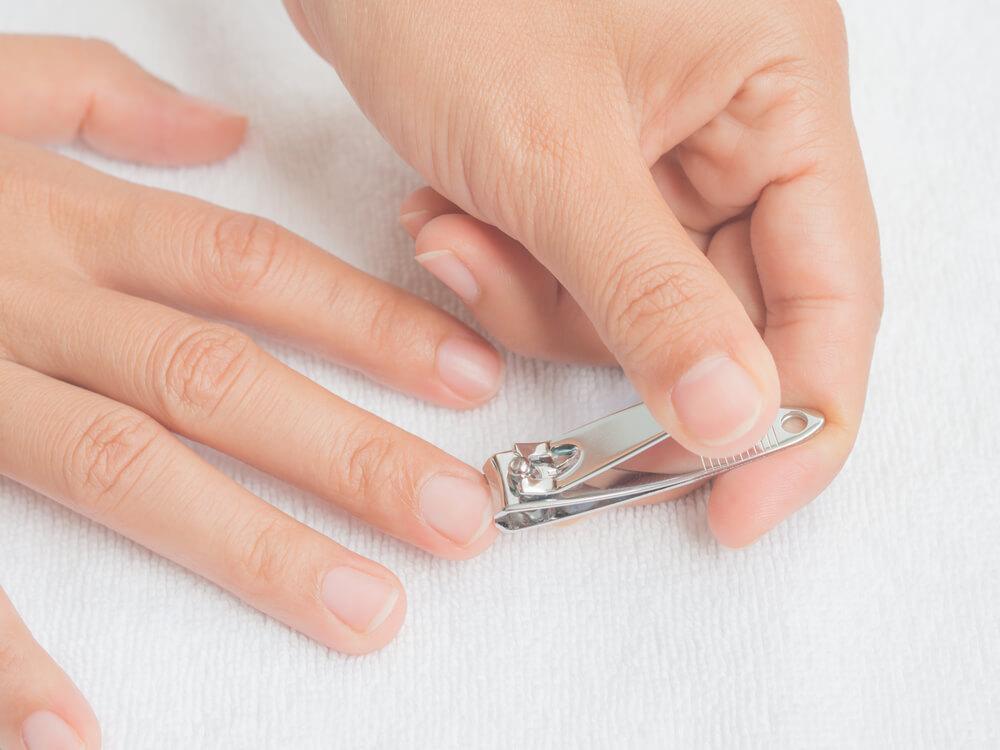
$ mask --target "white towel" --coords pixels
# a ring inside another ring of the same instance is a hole
[[[77,681],[102,721],[108,748],[643,747],[995,747],[1000,745],[1000,494],[998,365],[1000,229],[995,203],[1000,195],[998,6],[986,0],[947,3],[851,0],[847,5],[856,114],[881,219],[888,297],[864,430],[847,468],[821,498],[749,551],[720,550],[706,531],[704,493],[671,504],[620,511],[564,531],[503,539],[474,562],[443,562],[392,540],[280,483],[206,450],[209,460],[273,504],[399,573],[409,592],[409,619],[397,641],[376,655],[353,659],[329,652],[196,577],[9,481],[0,481],[0,579],[38,638]],[[120,176],[181,191],[273,218],[366,270],[419,293],[466,318],[452,296],[413,262],[411,245],[394,220],[401,198],[420,182],[359,114],[332,71],[299,40],[277,0],[39,0],[2,4],[0,29],[104,36],[167,81],[245,111],[252,119],[249,141],[239,154],[220,166],[172,170],[112,163],[75,149],[71,153]],[[631,390],[616,371],[541,364],[511,356],[504,389],[494,403],[467,414],[421,404],[312,356],[268,343],[284,360],[325,386],[476,465],[515,439],[546,437],[627,401]]]

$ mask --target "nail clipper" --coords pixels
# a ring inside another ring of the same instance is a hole
[[[600,511],[647,500],[663,493],[696,484],[754,460],[802,443],[816,434],[825,425],[823,414],[804,408],[782,408],[764,437],[750,449],[738,455],[720,459],[702,457],[682,451],[685,460],[669,462],[679,464],[671,474],[624,469],[621,465],[670,438],[643,403],[601,418],[549,441],[515,444],[512,451],[497,453],[486,462],[484,472],[500,509],[493,520],[502,532],[516,532],[572,520]]]

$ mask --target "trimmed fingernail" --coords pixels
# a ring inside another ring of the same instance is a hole
[[[448,250],[441,250],[421,253],[414,258],[469,305],[478,299],[480,292],[477,282],[469,268],[452,252]]]
[[[498,390],[502,373],[502,363],[497,351],[484,342],[462,337],[453,337],[443,341],[438,348],[436,356],[436,367],[439,376],[446,385],[462,398],[478,402],[490,397]]]
[[[421,513],[425,521],[438,532],[460,546],[467,546],[482,536],[492,522],[493,512],[490,494],[483,483],[464,478],[446,475],[437,475],[426,482],[420,490],[419,499]]]
[[[335,568],[328,572],[322,581],[321,594],[322,601],[335,616],[358,633],[364,634],[374,631],[385,621],[394,610],[399,597],[399,591],[385,580],[368,574],[354,568],[344,566]]]
[[[55,714],[49,711],[41,710],[29,715],[22,725],[22,740],[27,750],[81,750],[86,746],[76,733],[65,721]]]
[[[426,210],[414,210],[416,211],[407,212],[400,215],[398,221],[411,238],[415,238],[424,224],[426,224],[430,215],[430,211]]]
[[[671,398],[676,415],[689,435],[707,445],[723,445],[737,440],[745,435],[755,424],[763,407],[763,399],[755,381],[745,369],[727,356],[716,356],[701,361],[682,376],[673,389]]]

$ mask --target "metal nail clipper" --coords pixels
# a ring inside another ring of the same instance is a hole
[[[808,440],[822,428],[825,420],[819,412],[800,408],[782,408],[764,438],[748,451],[723,459],[704,458],[685,451],[674,441],[656,450],[654,455],[645,453],[669,440],[669,436],[642,403],[594,421],[555,439],[542,442],[515,444],[513,450],[496,454],[487,461],[484,472],[501,509],[495,515],[495,524],[504,532],[515,532],[571,520],[600,511],[646,500],[663,493],[696,484],[736,467]],[[657,471],[628,469],[626,463],[642,462],[642,458],[655,459]]]

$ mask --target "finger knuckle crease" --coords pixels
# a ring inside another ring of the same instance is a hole
[[[195,327],[186,326],[179,334],[168,334],[161,363],[155,365],[164,412],[172,418],[196,416],[204,418],[212,416],[223,402],[243,383],[247,382],[258,369],[258,358],[256,346],[245,334],[225,326],[200,324]]]
[[[334,475],[329,486],[339,487],[344,503],[356,508],[368,505],[379,496],[391,495],[404,499],[409,499],[413,491],[397,493],[407,474],[394,465],[393,456],[394,450],[393,441],[387,436],[378,434],[368,426],[359,426],[341,432],[338,448],[333,455],[342,457],[332,468]]]
[[[250,215],[237,213],[224,216],[211,222],[202,242],[204,258],[207,266],[207,278],[212,279],[224,296],[240,298],[250,295],[262,288],[273,275],[284,253],[281,229],[271,221]]]
[[[384,351],[397,351],[396,344],[407,339],[404,332],[408,325],[404,325],[406,318],[401,312],[399,300],[391,296],[384,296],[371,302],[370,312],[366,322],[366,329],[369,341],[376,347]]]
[[[276,521],[272,520],[262,526],[256,523],[251,527],[241,529],[241,539],[237,544],[235,558],[242,577],[241,588],[255,595],[263,595],[283,587],[294,567],[300,536],[295,528],[285,521]]]
[[[665,326],[675,331],[689,326],[698,307],[695,303],[702,291],[702,285],[697,281],[702,271],[683,261],[659,261],[635,271],[635,256],[615,266],[612,273],[612,301],[607,307],[613,318],[607,322],[608,330],[628,331],[628,340],[637,341],[648,332],[661,331]]]
[[[672,342],[685,339],[692,329],[700,325],[710,325],[718,313],[706,308],[700,301],[705,289],[685,263],[668,262],[650,268],[625,287],[619,306],[617,330],[622,331],[625,343],[622,348],[622,356],[626,361],[641,362],[651,357],[662,358],[663,347]]]
[[[145,473],[162,431],[152,420],[125,407],[118,407],[102,414],[89,422],[78,436],[73,440],[65,463],[69,488],[76,493],[86,515],[98,519],[108,517],[129,498]]]

